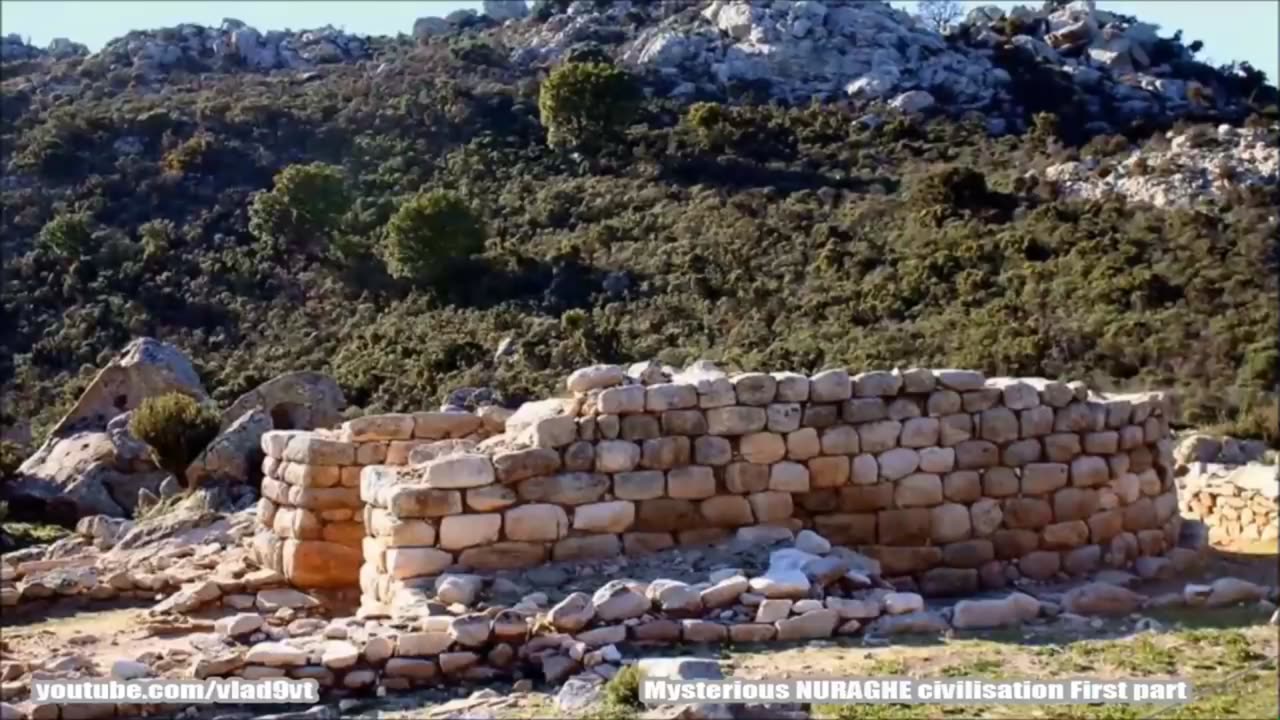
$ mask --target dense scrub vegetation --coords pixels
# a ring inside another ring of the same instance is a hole
[[[1100,388],[1176,387],[1183,422],[1260,421],[1277,384],[1275,197],[1243,194],[1220,207],[1167,211],[1107,202],[1064,203],[1026,173],[1084,152],[1108,162],[1128,141],[1106,137],[1077,150],[1057,139],[1049,121],[1022,137],[989,138],[980,121],[893,119],[875,130],[858,123],[854,108],[698,105],[691,111],[654,99],[639,102],[622,138],[582,155],[548,147],[536,78],[518,75],[497,52],[475,65],[453,46],[386,46],[376,63],[326,68],[307,76],[241,74],[172,80],[161,95],[70,62],[57,65],[52,79],[81,86],[77,99],[34,93],[21,73],[3,84],[3,249],[5,256],[0,378],[8,417],[47,426],[107,358],[134,336],[150,333],[189,351],[215,399],[222,405],[281,371],[309,369],[331,372],[357,407],[386,410],[427,408],[461,385],[494,385],[510,400],[551,392],[566,372],[583,363],[657,358],[674,363],[705,356],[742,368],[816,370],[824,366],[969,365],[989,372],[1086,379]]]

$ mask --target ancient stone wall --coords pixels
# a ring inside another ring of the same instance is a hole
[[[1208,538],[1211,543],[1274,542],[1280,537],[1280,508],[1276,505],[1280,493],[1280,467],[1256,463],[1233,465],[1210,463],[1196,463],[1186,468],[1187,473],[1180,478],[1180,508],[1184,516],[1204,523],[1208,529]]]
[[[499,569],[648,552],[678,544],[714,542],[750,524],[809,528],[878,559],[886,577],[909,577],[927,595],[962,594],[1023,577],[1037,580],[1132,564],[1138,556],[1157,556],[1176,543],[1181,522],[1173,479],[1166,402],[1159,393],[1101,397],[1079,384],[1036,379],[987,378],[974,371],[917,369],[856,374],[834,369],[815,374],[686,372],[648,385],[611,365],[580,370],[567,380],[573,397],[527,404],[507,421],[505,433],[470,447],[453,442],[432,442],[408,466],[377,462],[369,448],[406,441],[410,418],[432,417],[442,428],[424,432],[422,420],[413,424],[413,438],[460,437],[473,431],[465,414],[371,416],[344,425],[332,441],[305,434],[267,440],[269,457],[314,467],[317,454],[335,466],[344,509],[353,510],[356,467],[364,517],[327,520],[316,506],[287,501],[308,494],[305,471],[274,467],[263,518],[295,550],[292,571],[285,552],[284,572],[292,578],[311,574],[298,569],[297,549],[308,543],[336,543],[348,559],[363,529],[360,584],[367,603],[396,603],[399,592],[424,588],[445,569]],[[356,560],[347,559],[340,575],[347,576]]]
[[[370,416],[348,422],[335,430],[267,432],[263,437],[263,478],[257,518],[262,529],[254,538],[255,554],[264,566],[282,573],[299,587],[355,587],[363,560],[361,550],[365,533],[363,508],[359,491],[361,469],[367,466],[393,467],[427,459],[431,454],[413,458],[414,449],[445,444],[457,449],[467,449],[488,435],[481,417],[468,413],[426,413]]]

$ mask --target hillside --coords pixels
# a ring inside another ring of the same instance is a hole
[[[5,40],[2,93],[4,316],[15,319],[0,329],[5,425],[31,422],[38,438],[109,356],[139,334],[171,341],[192,356],[210,393],[222,406],[278,373],[303,369],[331,372],[355,407],[385,410],[424,409],[461,387],[491,386],[512,402],[549,391],[569,371],[584,364],[654,357],[671,364],[706,356],[742,368],[925,365],[980,368],[988,373],[1082,378],[1103,389],[1143,385],[1177,390],[1183,424],[1237,423],[1242,435],[1274,434],[1277,377],[1275,89],[1248,67],[1215,69],[1196,62],[1191,49],[1127,19],[1071,8],[1019,18],[975,17],[945,38],[894,11],[826,4],[820,16],[799,16],[793,3],[787,41],[770,36],[783,20],[734,2],[671,12],[557,3],[505,24],[479,16],[419,23],[412,38],[353,38],[331,30],[261,36],[237,23],[134,33],[92,56],[66,44],[46,52]],[[646,95],[624,138],[587,157],[548,147],[538,108],[540,82],[564,59],[606,56],[630,71]],[[456,192],[484,220],[485,248],[429,284],[392,277],[382,252],[388,219],[410,196],[433,188]],[[338,166],[352,202],[337,222],[306,238],[274,243],[251,231],[252,200],[287,166],[318,162]],[[833,65],[815,49],[816,30],[835,33],[852,49]],[[1130,178],[1113,193],[1087,190],[1114,174]],[[892,36],[886,47],[869,47],[871,31]],[[1203,155],[1192,165],[1176,161],[1194,148]]]

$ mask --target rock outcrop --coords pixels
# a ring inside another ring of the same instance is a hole
[[[1044,178],[1055,183],[1061,197],[1094,199],[1112,195],[1124,196],[1131,201],[1162,207],[1184,207],[1221,200],[1243,188],[1254,188],[1263,192],[1273,192],[1280,183],[1280,149],[1274,140],[1274,131],[1261,128],[1237,128],[1224,124],[1213,131],[1199,125],[1179,134],[1169,130],[1160,146],[1151,143],[1132,150],[1122,159],[1112,162],[1089,159],[1058,164],[1045,169]]]
[[[189,359],[177,348],[149,337],[135,340],[98,373],[70,411],[54,427],[45,443],[18,468],[17,479],[6,487],[6,495],[18,508],[33,502],[48,508],[52,518],[66,523],[85,515],[129,516],[134,511],[141,489],[156,494],[168,474],[158,469],[149,458],[145,446],[128,432],[128,414],[147,398],[177,391],[202,400],[207,396]]]
[[[346,400],[337,382],[327,375],[317,372],[304,371],[283,374],[266,382],[238,398],[222,415],[222,426],[224,430],[251,410],[260,409],[269,415],[273,429],[297,429],[301,430],[332,427],[341,422]]]

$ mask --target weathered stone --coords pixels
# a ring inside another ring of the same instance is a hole
[[[643,385],[629,385],[628,386],[612,387],[602,390],[596,398],[597,408],[601,414],[623,415],[644,412],[646,391]]]
[[[849,458],[845,456],[824,457],[811,458],[806,465],[809,472],[809,486],[814,489],[839,487],[849,483],[851,463]]]
[[[979,577],[977,569],[970,569],[940,567],[927,570],[920,578],[919,586],[922,593],[932,597],[955,596],[976,593],[979,587]]]
[[[884,545],[922,545],[928,542],[931,534],[930,530],[931,512],[926,508],[914,508],[910,509],[886,510],[878,513],[877,520],[879,542]]]
[[[460,565],[480,570],[498,570],[528,568],[541,564],[547,560],[547,550],[542,544],[526,542],[499,542],[485,546],[466,549],[457,557]]]
[[[790,492],[767,491],[752,494],[747,497],[751,505],[753,514],[758,523],[782,522],[790,518],[793,511],[793,501]]]
[[[881,479],[893,481],[901,479],[915,472],[919,466],[919,454],[915,449],[901,448],[895,448],[879,454],[876,459]]]
[[[598,535],[574,536],[560,540],[552,547],[552,559],[559,562],[595,560],[612,558],[622,555],[621,542],[617,535],[609,534],[596,534]]]
[[[689,500],[668,498],[657,498],[639,502],[635,529],[645,531],[671,532],[699,526],[701,518],[696,505]]]
[[[435,548],[413,547],[387,549],[385,553],[387,572],[396,579],[424,576],[438,575],[453,562],[453,556],[449,553]]]
[[[699,506],[699,511],[706,522],[718,527],[735,527],[752,524],[755,520],[751,510],[750,504],[746,498],[739,496],[715,496],[702,501]]]
[[[567,536],[569,525],[568,515],[561,506],[550,504],[527,504],[507,510],[504,514],[504,522],[505,534],[508,539],[519,541],[554,541]]]
[[[680,467],[674,468],[667,473],[667,495],[672,498],[695,499],[707,498],[715,494],[715,475],[710,467],[695,465],[687,465]]]
[[[896,448],[901,432],[902,425],[899,421],[889,420],[883,420],[863,424],[858,426],[859,445],[862,452],[871,453],[880,453]]]
[[[634,524],[636,515],[635,506],[631,501],[611,501],[578,506],[574,509],[573,528],[577,530],[605,533],[619,533],[628,529]]]
[[[1080,615],[1126,615],[1141,607],[1144,601],[1144,596],[1117,585],[1094,582],[1071,589],[1063,596],[1062,606],[1065,611]]]
[[[830,637],[839,621],[839,616],[835,611],[827,609],[818,609],[806,612],[798,616],[776,621],[775,626],[777,630],[776,638],[782,641],[825,638]]]
[[[708,425],[703,411],[694,409],[686,410],[670,410],[661,414],[661,430],[664,435],[676,435],[699,436],[708,433]]]
[[[775,463],[771,467],[769,485],[770,490],[794,493],[804,493],[809,491],[810,485],[809,471],[806,466],[794,462],[784,461]],[[711,478],[711,488],[714,493],[714,478]]]
[[[517,487],[518,494],[525,502],[546,502],[564,505],[578,505],[597,501],[610,487],[608,476],[602,474],[577,472],[575,473],[563,473],[551,476],[536,477],[521,481]]]
[[[592,597],[592,603],[596,616],[605,621],[623,620],[642,615],[649,610],[651,600],[626,581],[615,580],[608,583],[597,590]]]
[[[894,494],[895,503],[900,507],[926,507],[936,505],[943,501],[942,483],[941,478],[936,475],[921,473],[905,476],[897,481]]]
[[[660,412],[668,410],[698,407],[698,393],[694,385],[670,383],[662,383],[646,386],[646,401],[645,410],[652,412]]]
[[[968,538],[972,528],[971,524],[970,509],[966,506],[954,503],[947,503],[930,508],[930,529],[932,540],[936,543],[950,543]]]
[[[1039,601],[1027,594],[1014,592],[1000,599],[961,600],[954,607],[951,622],[956,629],[988,629],[1020,624],[1034,619],[1038,616],[1040,607]]]
[[[1056,552],[1040,550],[1031,552],[1018,559],[1018,570],[1027,578],[1043,581],[1051,578],[1058,573],[1061,567],[1061,555]]]
[[[459,550],[475,546],[496,542],[499,538],[502,522],[502,515],[497,513],[488,513],[484,514],[467,514],[446,517],[442,519],[439,530],[439,546],[448,550]]]

